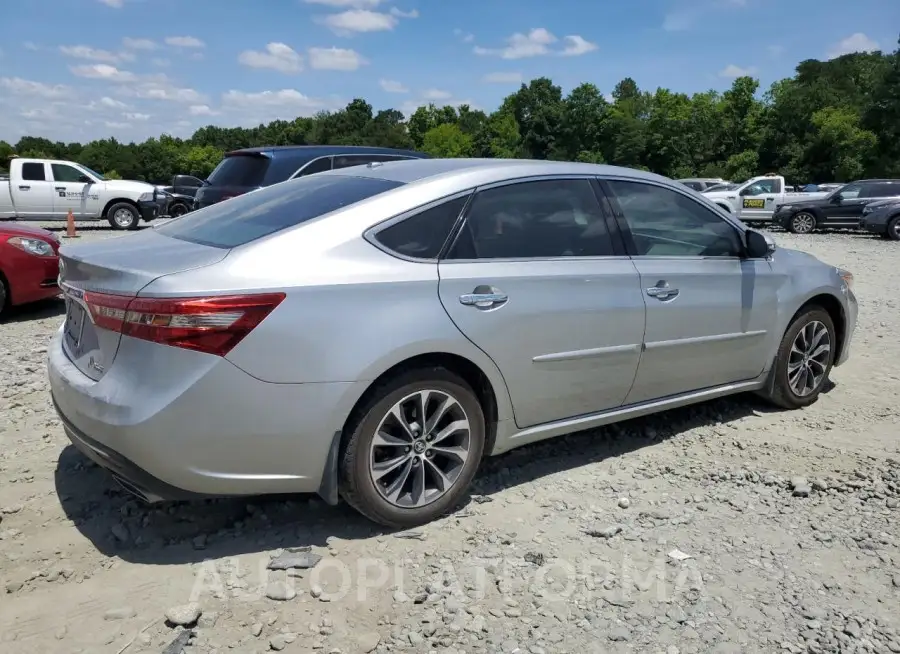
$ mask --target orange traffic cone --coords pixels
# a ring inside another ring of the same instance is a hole
[[[75,219],[73,213],[71,209],[69,209],[67,217],[67,224],[65,238],[77,238],[81,236],[76,233]]]

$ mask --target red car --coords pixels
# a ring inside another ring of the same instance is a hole
[[[15,223],[0,223],[0,316],[11,306],[29,303],[56,296],[60,293],[57,283],[59,268],[58,252],[60,243],[56,235],[47,230]]]

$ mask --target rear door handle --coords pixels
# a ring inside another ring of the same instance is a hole
[[[55,190],[58,191],[65,191],[66,189],[66,187],[55,187]]]
[[[459,298],[460,303],[466,306],[474,306],[478,308],[491,308],[495,306],[501,305],[508,301],[508,295],[501,293],[474,293],[461,295]]]
[[[30,190],[31,186],[23,185],[19,185],[18,188],[20,190]]]
[[[646,292],[648,296],[661,300],[666,300],[673,299],[679,295],[679,289],[669,287],[668,283],[661,280],[656,286],[647,288]]]

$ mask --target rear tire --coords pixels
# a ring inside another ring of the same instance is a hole
[[[887,225],[885,236],[890,240],[896,241],[900,241],[900,214],[890,220]]]
[[[815,216],[808,212],[801,211],[791,217],[790,221],[788,223],[788,231],[795,234],[809,234],[816,230],[817,220]]]
[[[188,212],[188,207],[185,203],[181,202],[176,202],[169,207],[168,214],[170,217],[175,218],[182,216]]]
[[[122,202],[112,205],[109,209],[106,216],[109,223],[113,229],[120,230],[132,230],[137,229],[140,221],[140,215],[136,207],[126,202]]]
[[[832,367],[837,346],[836,331],[830,315],[822,307],[815,306],[806,310],[791,323],[784,335],[774,361],[774,382],[771,394],[767,395],[767,399],[782,408],[793,410],[811,405],[816,401],[828,379]],[[823,345],[827,345],[828,349],[824,354],[817,354]],[[803,379],[804,367],[808,375]]]
[[[347,503],[370,520],[391,528],[407,528],[431,522],[456,506],[467,493],[481,461],[485,444],[485,418],[478,398],[465,381],[445,368],[411,369],[375,387],[366,402],[352,415],[345,428],[341,453],[339,491]],[[421,397],[426,397],[423,421]]]

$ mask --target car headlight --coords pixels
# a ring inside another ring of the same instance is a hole
[[[54,251],[51,245],[45,241],[39,239],[35,239],[23,237],[11,237],[7,242],[11,245],[29,254],[37,256],[54,256]]]
[[[854,281],[854,277],[852,273],[846,270],[837,267],[837,271],[842,280],[845,282],[848,288],[852,289]]]
[[[145,192],[147,193],[143,193],[139,196],[138,201],[153,201],[154,199],[154,193],[152,192]]]

